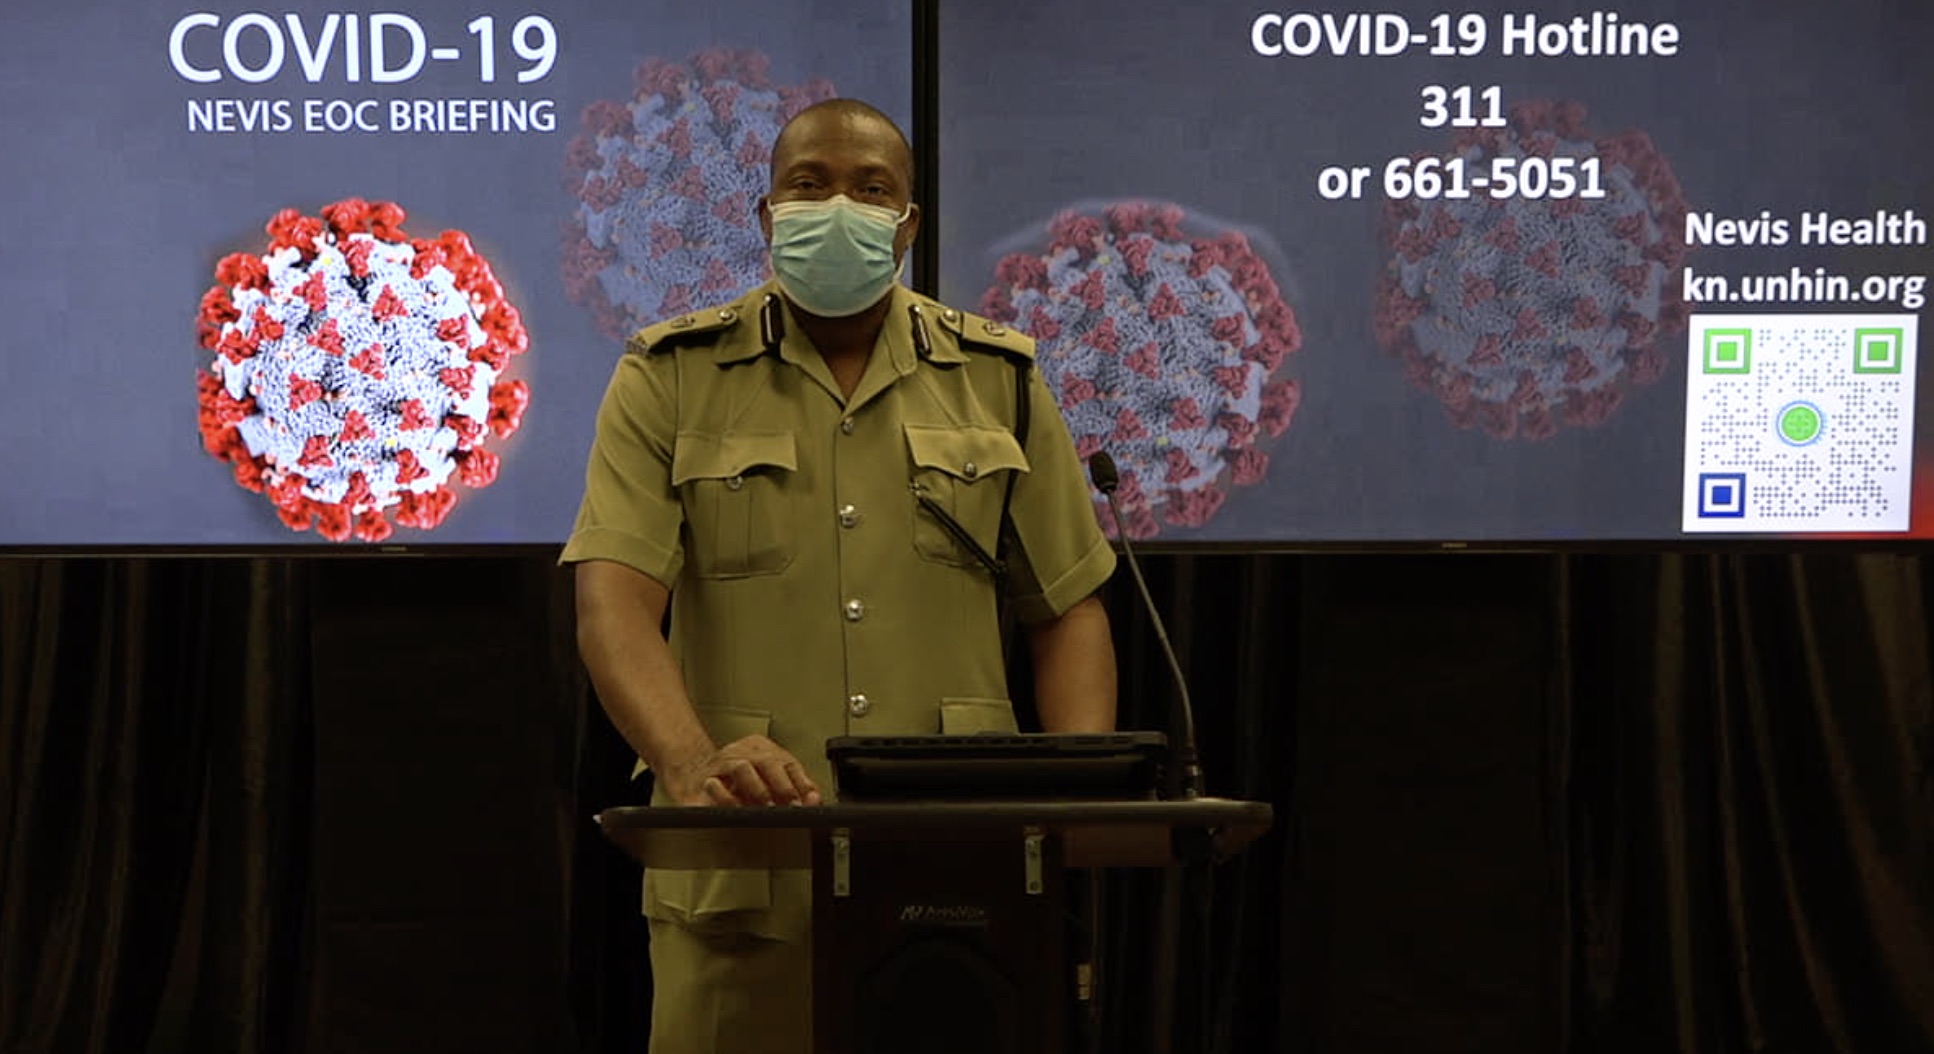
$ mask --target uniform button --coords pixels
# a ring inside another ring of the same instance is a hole
[[[840,422],[840,430],[842,434],[849,435],[853,434],[855,427],[855,422],[853,418],[847,417]]]
[[[962,472],[966,479],[972,480],[976,478],[978,474],[978,467],[975,462],[969,461],[962,466]]]
[[[948,322],[953,322],[957,320],[959,316],[959,312],[951,308],[943,310],[943,318]]]
[[[992,321],[988,321],[983,324],[985,332],[993,336],[1000,336],[1005,334],[1006,330],[1002,325]]]
[[[744,480],[742,475],[734,475],[725,481],[727,488],[734,491],[740,490],[744,484]]]
[[[870,701],[864,693],[852,693],[847,702],[849,714],[855,717],[863,717],[870,711],[871,705]]]
[[[855,598],[847,601],[844,606],[844,616],[850,622],[857,622],[865,617],[865,606],[862,600]]]
[[[840,507],[838,514],[841,526],[847,528],[856,527],[861,520],[857,509],[854,505],[848,504]]]
[[[722,309],[718,312],[718,316],[721,321],[729,323],[736,319],[736,312],[732,309]]]

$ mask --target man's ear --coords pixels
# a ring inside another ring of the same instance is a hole
[[[895,233],[895,252],[896,260],[902,258],[917,238],[920,226],[921,212],[917,204],[909,203],[907,207],[908,216]]]
[[[766,243],[770,246],[772,238],[772,224],[769,205],[769,195],[761,195],[757,202],[757,212],[763,237]]]

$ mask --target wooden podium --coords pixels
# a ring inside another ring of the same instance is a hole
[[[814,1050],[820,1054],[994,1054],[1062,1054],[1069,1049],[1067,1012],[1076,978],[1065,947],[1067,870],[1162,866],[1230,857],[1267,829],[1272,817],[1267,803],[1205,798],[1183,801],[1031,801],[846,803],[808,807],[623,807],[596,816],[605,835],[647,866],[666,869],[747,868],[811,868],[814,874]]]

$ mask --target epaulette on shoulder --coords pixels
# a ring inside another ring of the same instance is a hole
[[[931,316],[938,318],[941,326],[956,336],[963,349],[991,351],[1032,361],[1035,355],[1035,341],[1030,337],[1002,323],[937,303],[928,303],[927,309]]]
[[[627,353],[644,355],[670,350],[683,344],[702,342],[736,326],[745,318],[741,302],[734,302],[717,307],[705,309],[658,322],[636,331],[626,342]]]

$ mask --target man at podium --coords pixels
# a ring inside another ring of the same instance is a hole
[[[1106,613],[1093,593],[1113,573],[1114,553],[1099,529],[1072,439],[1023,334],[907,290],[897,279],[921,224],[907,139],[885,114],[857,100],[835,99],[800,111],[772,147],[770,193],[758,203],[774,279],[735,300],[643,328],[628,341],[599,411],[582,506],[561,560],[576,567],[579,648],[607,714],[654,774],[654,805],[814,805],[834,794],[823,744],[833,736],[1014,731],[1003,653],[1005,615],[1022,625],[1034,665],[1036,706],[1045,731],[1111,731],[1115,718],[1115,663]],[[654,1054],[803,1054],[812,1047],[809,871],[646,871],[643,912],[650,918]]]

